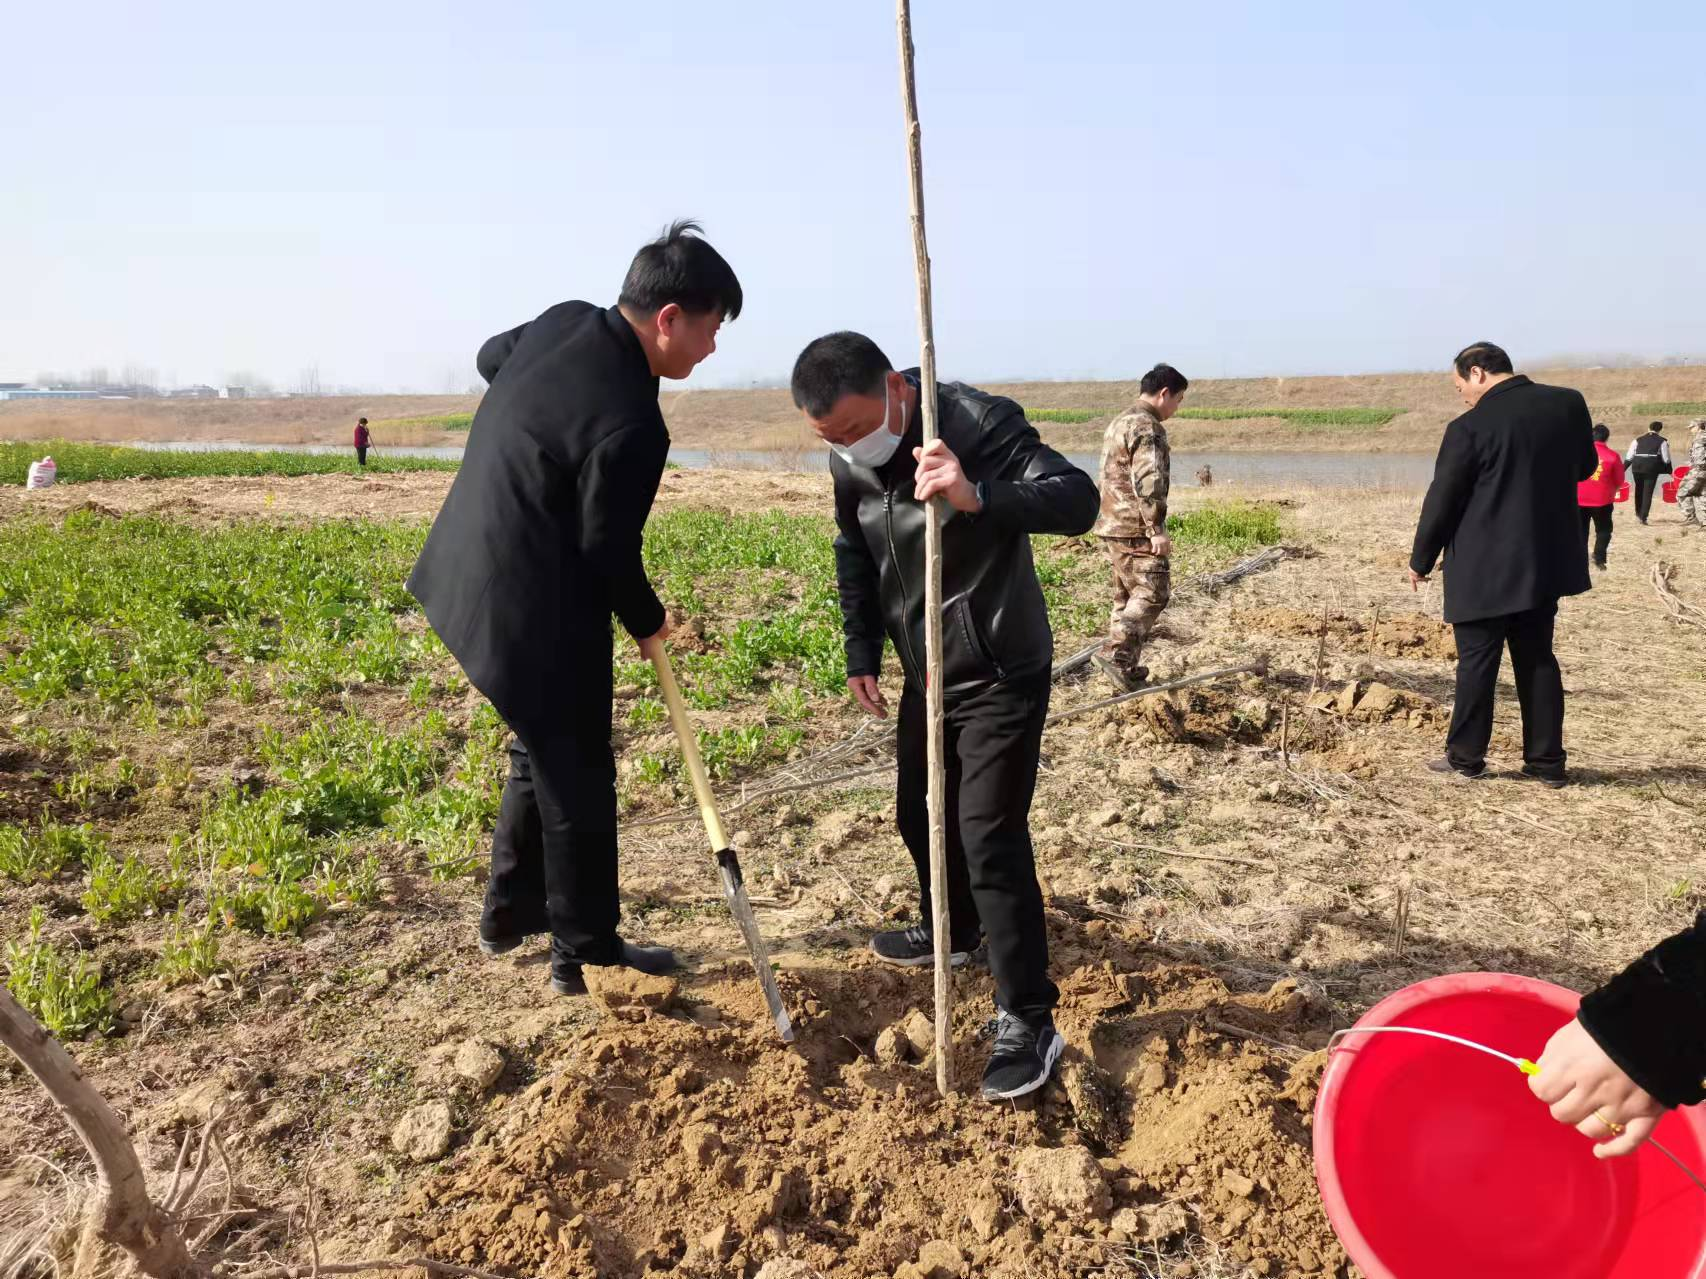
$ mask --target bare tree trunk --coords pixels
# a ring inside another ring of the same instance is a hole
[[[952,1089],[950,1051],[952,1008],[949,906],[946,867],[945,834],[944,706],[942,682],[942,604],[941,525],[938,508],[926,512],[925,567],[926,692],[929,850],[935,960],[935,1049],[938,1090],[945,1097]],[[909,160],[911,207],[921,340],[920,398],[923,440],[926,447],[937,438],[937,391],[931,297],[930,264],[926,242],[920,128],[917,108],[909,0],[897,0],[902,83]]]
[[[0,987],[0,1042],[20,1059],[60,1109],[80,1137],[96,1166],[99,1188],[86,1226],[103,1240],[127,1250],[143,1273],[159,1279],[187,1279],[203,1272],[192,1260],[175,1223],[150,1199],[146,1179],[122,1121],[88,1082],[66,1050],[6,991]]]

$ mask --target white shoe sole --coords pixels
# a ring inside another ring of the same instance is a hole
[[[885,956],[878,952],[873,943],[870,947],[873,954],[881,961],[894,966],[911,968],[934,966],[934,953],[910,959]],[[956,952],[950,952],[949,965],[952,969],[964,968],[970,961],[972,955],[968,952]]]
[[[1064,1045],[1063,1041],[1057,1032],[1047,1053],[1043,1071],[1039,1076],[1018,1088],[1003,1092],[992,1092],[986,1089],[982,1094],[985,1100],[994,1101],[1004,1101],[1027,1095],[1044,1087],[1052,1076],[1055,1067],[1063,1051]]]

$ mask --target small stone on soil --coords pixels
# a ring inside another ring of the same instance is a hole
[[[482,1094],[491,1087],[502,1073],[504,1062],[502,1055],[492,1044],[480,1039],[471,1039],[459,1045],[454,1060],[454,1069],[457,1076],[470,1084]]]
[[[1046,1148],[1032,1147],[1021,1153],[1015,1165],[1015,1179],[1021,1203],[1027,1213],[1035,1218],[1049,1211],[1080,1215],[1105,1211],[1111,1200],[1104,1173],[1093,1156],[1083,1147]]]
[[[410,1110],[396,1126],[391,1134],[391,1145],[397,1153],[417,1162],[426,1162],[442,1157],[449,1149],[451,1138],[451,1118],[449,1106],[443,1101],[432,1101]]]

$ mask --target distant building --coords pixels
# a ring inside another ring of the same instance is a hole
[[[27,386],[0,387],[0,400],[51,399],[93,399],[99,397],[99,392],[92,390],[66,390],[46,389]]]
[[[248,397],[248,392],[247,388],[239,386],[225,386],[221,394],[221,398],[232,399],[243,399]]]
[[[212,386],[198,385],[174,389],[168,393],[169,398],[204,399],[219,398],[220,391]]]

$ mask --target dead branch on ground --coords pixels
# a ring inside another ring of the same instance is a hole
[[[1670,584],[1677,571],[1677,566],[1661,559],[1653,567],[1650,577],[1651,584],[1667,612],[1668,617],[1673,623],[1706,629],[1706,610],[1681,600]]]
[[[1311,558],[1319,554],[1314,548],[1294,546],[1274,546],[1238,562],[1221,572],[1201,574],[1189,580],[1186,585],[1212,595],[1222,588],[1246,577],[1266,570],[1287,559]]]
[[[222,1112],[213,1112],[199,1135],[185,1134],[165,1196],[156,1203],[123,1121],[85,1078],[71,1054],[7,991],[0,986],[0,1042],[22,1062],[80,1138],[95,1168],[96,1184],[85,1211],[78,1258],[92,1258],[99,1247],[117,1247],[129,1255],[139,1272],[153,1279],[210,1279],[217,1273],[240,1273],[243,1279],[307,1279],[314,1276],[417,1268],[467,1279],[507,1278],[426,1257],[321,1262],[312,1228],[318,1214],[310,1187],[306,1210],[313,1255],[309,1264],[286,1264],[231,1271],[231,1257],[207,1247],[225,1227],[254,1210],[235,1208],[237,1181],[224,1144]],[[207,1186],[206,1175],[216,1158],[226,1181],[220,1207],[204,1214],[191,1211]],[[40,1255],[39,1240],[14,1238],[0,1252],[0,1270]],[[187,1242],[184,1227],[203,1220],[211,1222]],[[188,1159],[192,1143],[198,1148],[193,1165]]]

